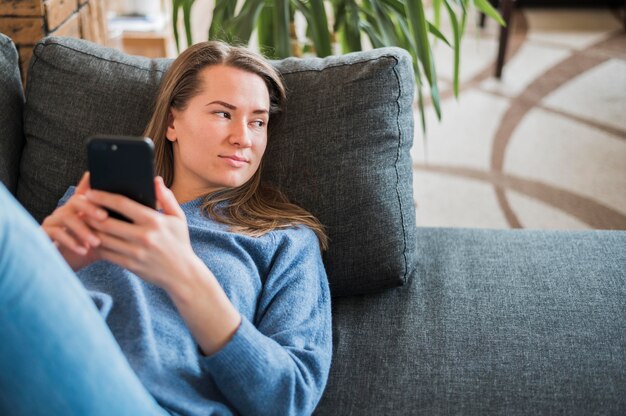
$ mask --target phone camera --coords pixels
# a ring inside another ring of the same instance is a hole
[[[118,145],[113,144],[112,146],[111,144],[111,149],[112,151],[116,151],[118,147],[116,146]]]

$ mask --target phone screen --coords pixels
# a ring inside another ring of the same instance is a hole
[[[151,139],[142,137],[122,136],[96,136],[89,138],[87,146],[88,160],[88,169],[90,173],[90,184],[92,188],[123,195],[151,208],[156,208],[155,190],[154,192],[153,144]],[[129,221],[125,216],[110,210],[110,215],[116,218]]]

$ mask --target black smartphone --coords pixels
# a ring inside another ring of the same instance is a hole
[[[154,146],[151,139],[143,137],[121,136],[111,136],[93,136],[88,139],[87,146],[88,169],[90,173],[90,182],[91,188],[123,195],[151,208],[156,209],[156,202],[154,184],[154,171],[153,162]],[[130,222],[129,218],[109,209],[109,216]]]

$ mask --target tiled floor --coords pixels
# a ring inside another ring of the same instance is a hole
[[[451,94],[452,57],[446,45],[438,43],[435,52],[441,82],[443,121],[438,123],[431,108],[427,112],[428,132],[426,143],[417,122],[413,157],[417,223],[421,226],[575,229],[626,229],[626,34],[618,12],[609,10],[528,9],[516,11],[509,50],[510,54],[501,81],[492,76],[497,44],[497,29],[492,21],[485,30],[470,26],[462,48],[461,91],[458,101]]]

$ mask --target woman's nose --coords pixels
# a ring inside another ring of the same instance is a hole
[[[247,126],[246,122],[241,121],[231,123],[230,142],[232,144],[241,147],[250,147],[252,143],[249,130]]]

